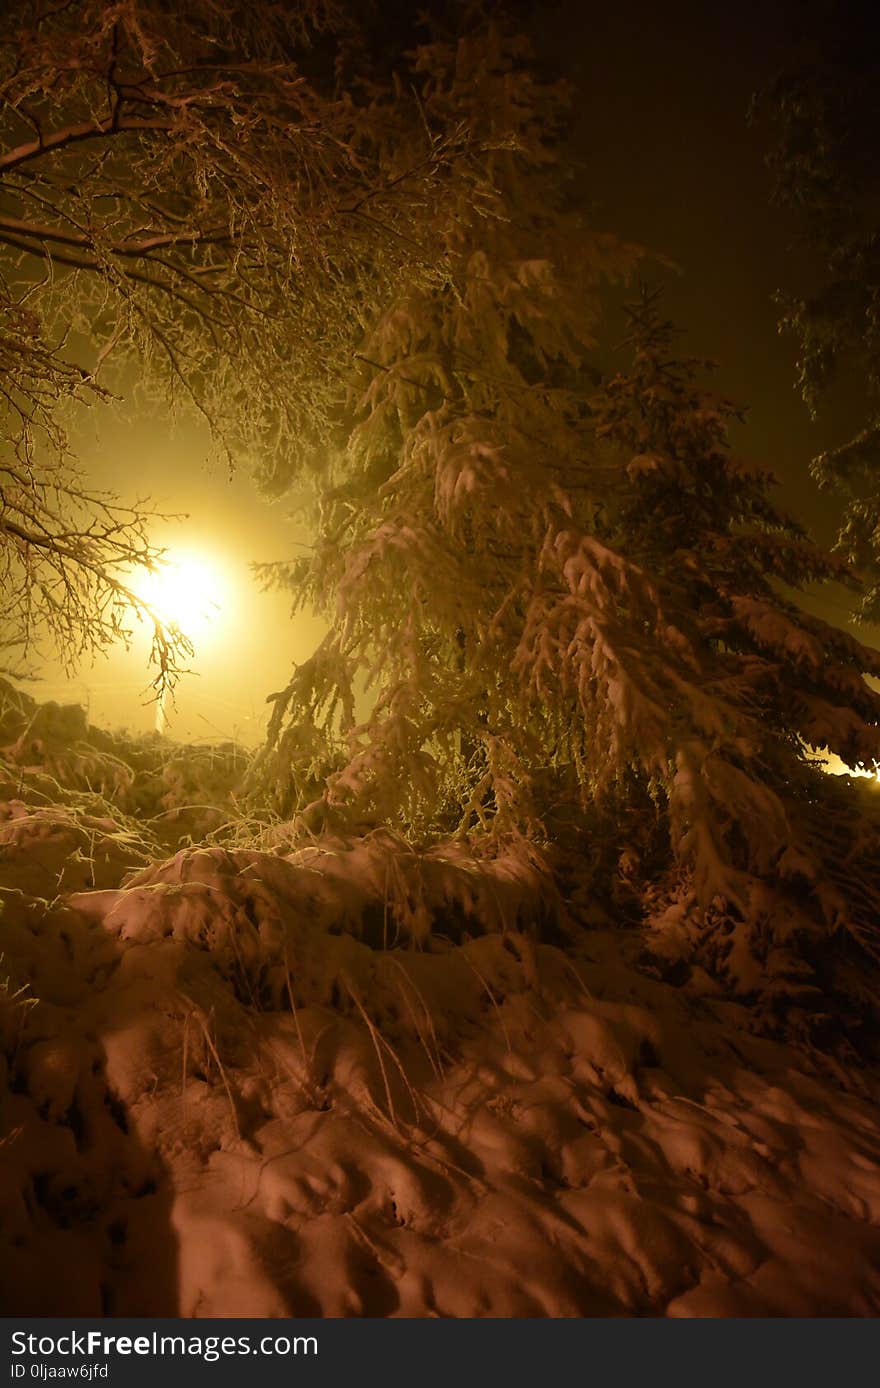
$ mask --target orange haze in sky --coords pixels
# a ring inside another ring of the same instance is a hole
[[[290,615],[291,602],[287,593],[260,591],[248,570],[250,561],[292,558],[306,538],[283,501],[270,504],[261,498],[243,470],[230,479],[223,468],[206,466],[207,438],[195,426],[166,419],[158,410],[127,420],[104,408],[91,411],[80,420],[72,441],[91,487],[114,490],[125,503],[148,495],[158,511],[189,514],[177,521],[158,521],[150,535],[174,555],[193,557],[215,575],[217,610],[191,630],[196,652],[168,707],[168,735],[183,740],[235,739],[252,744],[260,741],[268,712],[266,694],[285,686],[294,661],[305,660],[321,636],[324,626],[313,614]],[[36,698],[83,703],[93,724],[147,731],[155,725],[155,705],[150,703],[149,632],[135,621],[129,650],[119,644],[68,679],[59,660],[32,662],[42,677],[26,686]],[[186,630],[186,601],[177,619]]]

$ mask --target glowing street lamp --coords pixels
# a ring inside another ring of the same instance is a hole
[[[220,598],[223,585],[211,564],[198,556],[171,552],[154,571],[148,574],[139,589],[139,594],[164,623],[179,630],[194,646],[208,630],[221,610]],[[167,726],[167,691],[163,690],[157,702],[155,726],[157,733],[165,733]]]

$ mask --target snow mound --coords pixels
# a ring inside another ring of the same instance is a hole
[[[682,988],[634,930],[620,929],[574,893],[562,904],[522,851],[481,862],[459,842],[419,853],[388,833],[296,844],[285,825],[263,826],[259,848],[236,845],[237,748],[189,749],[97,733],[78,710],[41,706],[0,684],[0,1305],[5,1315],[362,1316],[874,1316],[880,1309],[880,1132],[877,1072],[838,1043],[834,1056],[754,1034],[758,1016],[694,966]]]
[[[746,1009],[672,988],[637,969],[633,935],[588,931],[564,946],[541,943],[498,882],[481,881],[472,862],[411,855],[391,883],[387,840],[285,853],[187,849],[107,890],[73,891],[50,903],[20,891],[4,893],[0,1006],[0,1088],[5,1136],[0,1141],[0,1297],[6,1314],[281,1316],[876,1315],[880,1306],[880,1141],[875,1076],[749,1034]]]

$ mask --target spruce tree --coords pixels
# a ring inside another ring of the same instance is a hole
[[[880,656],[801,610],[792,595],[809,582],[848,577],[843,564],[821,551],[771,502],[771,478],[733,456],[727,434],[737,412],[700,386],[702,364],[681,359],[650,294],[631,308],[632,367],[602,382],[597,371],[596,323],[602,285],[631,271],[640,253],[587,228],[563,206],[554,143],[563,94],[536,84],[516,46],[494,32],[430,47],[420,53],[425,118],[464,119],[494,146],[442,249],[450,273],[446,285],[411,288],[386,312],[362,344],[351,430],[318,501],[316,546],[302,561],[263,571],[324,611],[331,626],[322,645],[279,695],[260,769],[283,812],[342,829],[388,824],[424,843],[455,834],[479,852],[561,852],[600,891],[625,887],[671,948],[678,943],[749,988],[768,972],[798,972],[787,947],[845,924],[860,936],[878,897],[869,880],[856,908],[822,844],[823,784],[808,751],[827,746],[853,765],[871,766],[880,755],[879,700],[862,675],[880,673]]]
[[[810,754],[828,748],[853,767],[872,768],[880,757],[880,698],[864,676],[880,674],[880,654],[804,610],[796,594],[818,581],[854,581],[842,561],[819,548],[772,500],[773,477],[734,455],[728,433],[739,412],[700,384],[711,363],[677,357],[672,327],[659,316],[654,296],[645,294],[630,310],[632,366],[606,382],[594,403],[596,444],[617,462],[605,488],[599,533],[621,566],[620,598],[604,619],[615,633],[613,677],[602,690],[609,734],[602,766],[619,780],[626,761],[634,782],[644,781],[658,807],[670,857],[667,870],[641,876],[652,921],[689,951],[696,948],[743,986],[757,986],[778,970],[783,989],[802,968],[792,949],[843,927],[870,950],[878,885],[866,848],[876,816],[853,795],[842,799]],[[839,821],[834,832],[827,823],[832,804]],[[856,816],[867,809],[861,830]]]
[[[529,763],[541,759],[544,734],[523,726],[523,673],[511,666],[529,584],[547,534],[578,495],[578,483],[564,487],[589,448],[582,380],[589,379],[599,283],[630,270],[638,252],[585,228],[560,206],[555,138],[565,110],[565,90],[537,82],[528,68],[525,46],[493,27],[453,43],[437,42],[422,48],[416,61],[426,122],[462,124],[488,149],[436,254],[449,273],[442,286],[410,286],[365,338],[351,407],[354,423],[329,485],[322,479],[315,519],[318,535],[313,554],[297,564],[262,571],[333,618],[327,641],[277,699],[267,768],[283,787],[298,746],[317,747],[307,722],[328,740],[326,755],[346,762],[327,791],[332,808],[347,807],[352,821],[394,820],[415,829],[517,828],[529,822]],[[367,687],[374,702],[368,719],[354,726],[355,690]]]

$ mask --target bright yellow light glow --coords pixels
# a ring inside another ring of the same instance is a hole
[[[211,627],[215,625],[223,607],[226,586],[216,566],[203,556],[188,553],[169,551],[159,567],[153,572],[145,575],[135,591],[151,607],[165,623],[176,626],[188,639],[201,643]]]
[[[846,775],[857,778],[870,778],[880,781],[880,769],[873,771],[863,770],[851,767],[844,762],[840,757],[826,751],[813,753],[813,759],[821,762],[823,771],[833,776]]]

